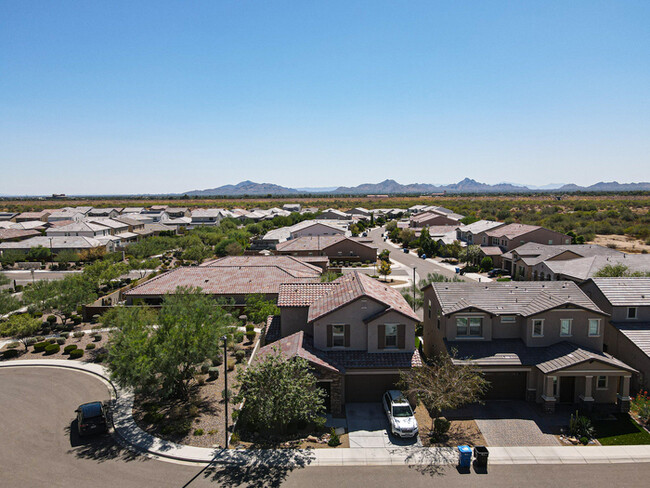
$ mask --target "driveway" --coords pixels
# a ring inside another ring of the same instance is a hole
[[[394,436],[388,433],[388,422],[382,407],[380,403],[346,403],[346,413],[350,447],[353,448],[368,448],[385,447],[408,446],[422,446],[419,438],[402,439]]]
[[[554,435],[559,433],[560,427],[568,423],[569,412],[563,409],[552,415],[542,414],[538,405],[522,401],[489,401],[482,405],[474,405],[446,414],[449,418],[473,418],[483,435],[488,446],[508,447],[513,446],[557,446],[561,444]]]

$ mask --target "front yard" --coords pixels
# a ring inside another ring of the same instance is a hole
[[[614,445],[645,445],[650,444],[650,433],[643,428],[633,419],[627,414],[618,414],[615,419],[609,420],[600,420],[594,421],[593,425],[596,430],[596,437],[600,444],[605,446]]]
[[[415,415],[419,429],[419,436],[424,447],[455,447],[459,445],[468,445],[473,446],[487,444],[479,428],[474,420],[450,420],[451,425],[447,433],[446,438],[434,440],[431,436],[431,430],[432,420],[426,408],[420,402],[415,409]]]

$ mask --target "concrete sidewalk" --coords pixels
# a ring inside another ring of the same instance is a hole
[[[135,450],[161,458],[191,462],[239,465],[318,466],[414,465],[455,465],[459,457],[455,448],[428,448],[412,446],[380,447],[357,449],[344,448],[301,450],[249,450],[237,449],[231,450],[202,448],[182,445],[157,438],[145,432],[137,426],[132,416],[133,394],[110,382],[107,370],[101,365],[82,362],[51,359],[32,359],[1,362],[0,368],[25,367],[61,367],[95,375],[107,384],[114,400],[113,413],[114,432],[120,440]],[[489,464],[560,464],[623,463],[650,462],[650,445],[632,446],[560,446],[516,447],[489,447]]]

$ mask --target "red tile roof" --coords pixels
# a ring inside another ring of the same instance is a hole
[[[33,230],[11,229],[0,229],[0,241],[18,239],[18,240],[40,235],[40,232]]]
[[[301,307],[308,306],[318,299],[329,293],[340,284],[332,281],[324,283],[302,283],[282,284],[279,289],[278,302],[278,307]]]
[[[310,278],[316,275],[320,276],[322,269],[317,266],[308,263],[302,260],[298,257],[290,256],[263,256],[231,256],[205,262],[200,267],[278,267],[283,269],[293,277],[297,278],[301,277]]]
[[[259,361],[267,355],[280,353],[288,358],[300,357],[317,366],[336,372],[341,372],[340,368],[332,364],[318,355],[321,351],[317,352],[310,348],[304,347],[304,332],[300,331],[295,333],[263,347],[258,352],[255,361]]]

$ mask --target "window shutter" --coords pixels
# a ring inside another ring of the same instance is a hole
[[[405,347],[405,324],[400,324],[398,325],[397,336],[397,345],[399,349],[404,349]]]
[[[350,347],[350,324],[346,324],[344,330],[344,343],[345,347]]]
[[[383,324],[379,324],[378,327],[378,349],[384,349],[385,347],[385,325]]]
[[[327,347],[332,347],[333,341],[332,324],[327,324]]]

